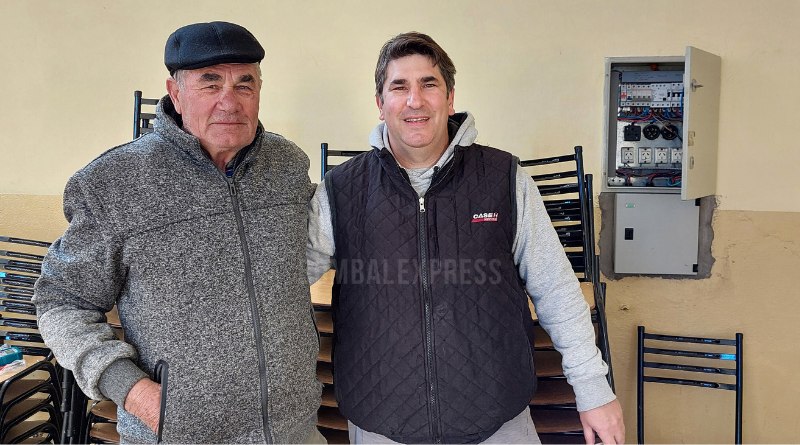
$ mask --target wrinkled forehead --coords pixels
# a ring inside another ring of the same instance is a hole
[[[246,64],[221,64],[185,71],[188,78],[197,81],[206,82],[225,81],[230,79],[237,83],[244,82],[252,82],[257,83],[260,78],[260,72],[258,64],[248,63]]]

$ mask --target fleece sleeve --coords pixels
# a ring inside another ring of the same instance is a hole
[[[77,384],[91,399],[110,399],[123,407],[125,397],[132,386],[147,375],[135,365],[137,354],[133,346],[117,339],[112,329],[106,321],[105,313],[113,308],[127,275],[121,261],[121,243],[100,220],[101,207],[92,201],[79,179],[73,178],[68,182],[64,196],[64,212],[69,225],[64,235],[52,245],[43,262],[41,277],[37,280],[33,301],[36,307],[39,328],[46,345],[51,349],[61,365],[73,371]]]
[[[318,185],[315,193],[309,204],[309,236],[306,253],[307,257],[307,272],[309,284],[313,284],[326,272],[332,267],[332,258],[335,252],[335,247],[330,207],[324,182]]]
[[[517,230],[513,248],[514,258],[520,275],[532,300],[541,325],[552,339],[554,346],[561,354],[564,373],[575,393],[578,411],[586,411],[600,406],[616,399],[605,377],[608,370],[595,343],[595,333],[591,322],[589,306],[584,299],[578,282],[544,206],[543,201],[534,182],[526,173],[518,169],[516,178]]]

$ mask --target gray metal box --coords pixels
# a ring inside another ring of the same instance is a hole
[[[657,274],[696,275],[698,253],[699,208],[693,200],[683,202],[678,194],[652,194],[616,193],[615,206],[614,257],[614,272],[622,274]]]

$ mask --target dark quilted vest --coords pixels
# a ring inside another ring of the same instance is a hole
[[[336,395],[342,414],[361,428],[404,443],[477,443],[487,438],[527,406],[536,386],[528,330],[531,318],[527,296],[513,261],[512,250],[515,226],[515,160],[510,154],[476,144],[467,149],[458,147],[452,161],[436,174],[424,199],[425,212],[407,178],[387,149],[357,156],[331,171],[326,179],[335,231],[337,273],[333,293],[333,313],[335,324],[334,371]]]

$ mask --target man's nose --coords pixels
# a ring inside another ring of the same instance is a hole
[[[236,95],[235,89],[232,87],[223,87],[218,98],[218,107],[223,110],[228,111],[235,111],[239,108],[240,102]]]
[[[422,104],[421,95],[421,90],[417,87],[411,87],[408,94],[407,101],[407,107],[414,109],[420,108]]]

